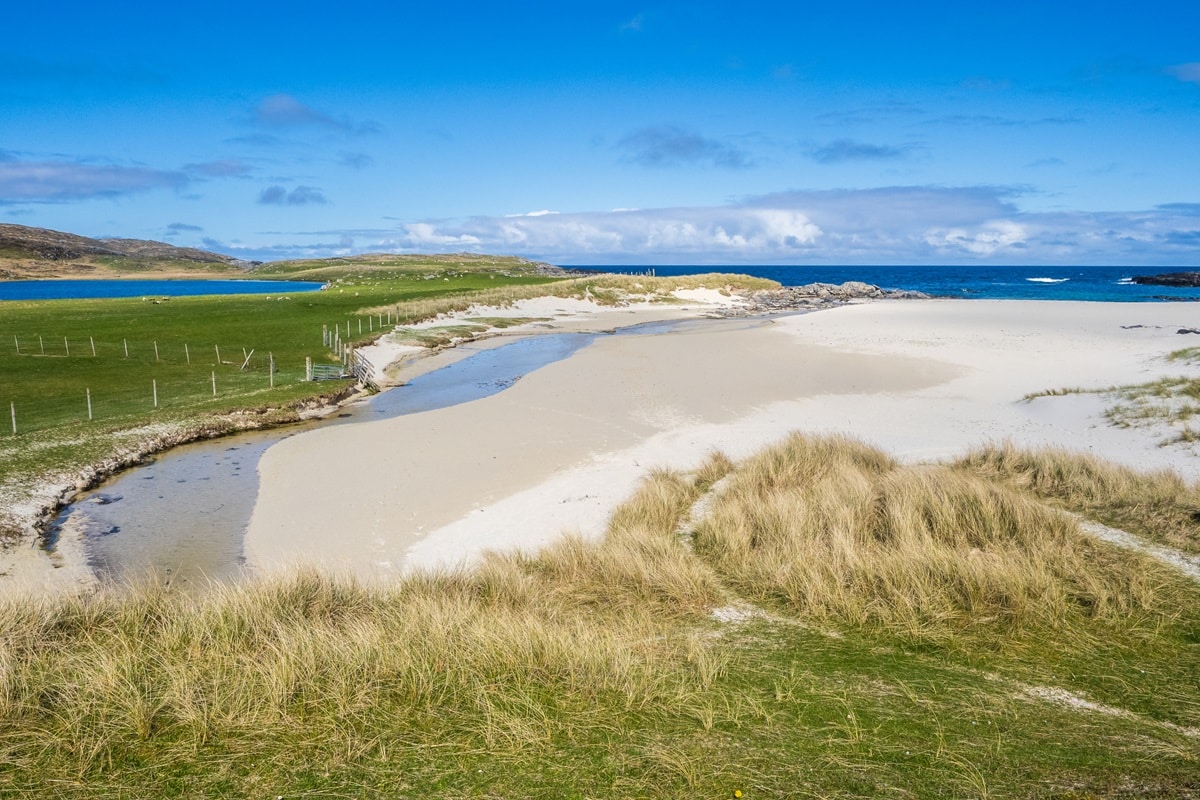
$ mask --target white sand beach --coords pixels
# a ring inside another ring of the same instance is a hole
[[[1173,467],[1191,481],[1200,476],[1200,458],[1186,445],[1159,446],[1169,431],[1111,426],[1101,416],[1109,401],[1098,395],[1076,394],[1020,402],[1027,393],[1067,387],[1102,388],[1184,373],[1188,367],[1166,362],[1167,352],[1200,343],[1176,330],[1197,324],[1195,309],[1185,304],[926,300],[865,303],[774,319],[713,320],[667,334],[602,338],[567,359],[534,371],[501,393],[461,405],[384,421],[323,428],[292,437],[268,450],[260,465],[261,490],[246,538],[245,553],[252,568],[264,572],[301,563],[380,578],[411,568],[469,563],[488,549],[537,547],[568,531],[598,536],[611,512],[652,468],[693,468],[714,448],[740,458],[796,430],[849,433],[909,461],[951,458],[988,441],[1010,440],[1020,445],[1060,445],[1142,468]],[[650,306],[607,310],[556,300],[562,309],[528,306],[508,313],[529,316],[548,311],[558,329],[595,329],[700,313],[703,306],[682,310]]]

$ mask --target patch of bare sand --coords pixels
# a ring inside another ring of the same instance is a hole
[[[825,395],[911,391],[947,380],[959,370],[929,359],[844,354],[828,347],[803,345],[772,325],[725,320],[671,334],[603,338],[570,358],[533,372],[500,394],[455,407],[378,422],[318,430],[293,437],[270,449],[260,464],[261,490],[246,540],[246,558],[258,569],[302,561],[353,569],[365,574],[390,571],[409,562],[408,550],[426,534],[582,467],[600,468],[588,471],[595,485],[572,487],[569,494],[615,502],[651,463],[619,457],[644,443],[692,435],[691,453],[702,456],[707,447],[693,433],[732,422],[773,401]],[[542,518],[529,527],[515,520],[493,536],[468,535],[468,550],[510,544],[513,536],[526,545],[552,534]],[[453,559],[465,554],[460,538],[450,535],[431,545]],[[549,505],[560,504],[559,497],[545,496]],[[606,464],[621,474],[606,474]],[[607,511],[597,508],[601,524]]]
[[[689,469],[716,447],[735,457],[747,455],[794,430],[850,433],[909,461],[954,457],[973,446],[1006,438],[1024,446],[1061,445],[1142,468],[1169,466],[1193,481],[1198,475],[1196,454],[1185,448],[1162,448],[1153,432],[1112,428],[1100,416],[1104,401],[1088,394],[1020,401],[1026,393],[1071,386],[1099,387],[1150,380],[1182,370],[1162,356],[1186,343],[1174,332],[1189,321],[1188,310],[1172,304],[1123,304],[1004,301],[923,301],[865,304],[782,318],[763,328],[728,321],[669,335],[605,338],[570,358],[532,373],[501,394],[461,406],[383,422],[318,431],[288,439],[263,458],[261,495],[247,536],[246,555],[259,570],[302,561],[352,569],[362,575],[385,575],[407,566],[438,566],[473,560],[486,548],[535,548],[570,530],[598,536],[611,510],[630,493],[647,470],[659,466]]]

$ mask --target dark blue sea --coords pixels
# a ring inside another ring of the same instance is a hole
[[[305,292],[320,289],[323,284],[315,282],[247,280],[22,280],[18,281],[0,281],[0,300],[34,300],[110,298],[252,294],[279,294]]]
[[[1184,271],[1189,268],[1085,266],[1081,267],[973,266],[672,266],[638,267],[625,265],[577,267],[581,269],[640,274],[651,268],[659,277],[715,272],[741,273],[775,280],[784,285],[793,286],[816,282],[837,283],[860,281],[886,288],[920,291],[933,296],[957,298],[1063,300],[1138,302],[1200,300],[1200,288],[1176,288],[1133,284],[1132,276]]]

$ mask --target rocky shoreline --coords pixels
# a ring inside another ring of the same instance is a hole
[[[838,284],[816,283],[770,290],[758,290],[742,294],[744,305],[736,308],[722,309],[720,316],[736,317],[819,309],[862,300],[894,300],[929,299],[929,295],[915,291],[883,289],[875,285],[854,281]]]

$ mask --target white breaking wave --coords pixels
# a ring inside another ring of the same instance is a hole
[[[1032,277],[1030,278],[1026,278],[1026,281],[1042,283],[1050,283],[1052,284],[1066,282],[1070,280],[1069,278],[1061,278],[1039,277]]]

